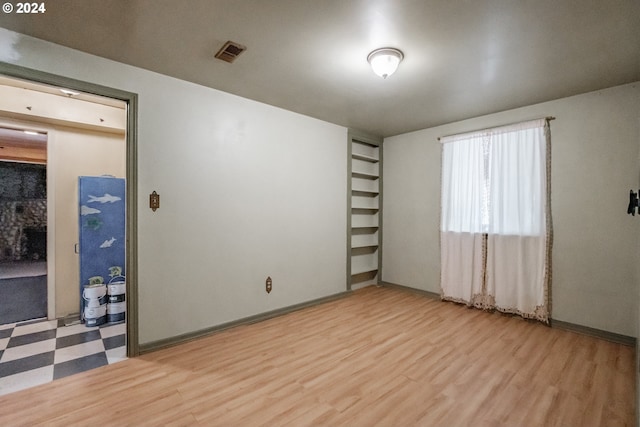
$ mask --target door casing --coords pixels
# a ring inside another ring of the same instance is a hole
[[[126,220],[127,224],[126,237],[126,264],[127,278],[126,282],[127,328],[126,338],[127,342],[127,357],[136,357],[139,353],[138,316],[138,283],[137,206],[137,133],[138,95],[134,93],[36,70],[0,61],[0,74],[11,77],[78,91],[121,100],[127,103],[126,146],[126,187],[127,197]]]

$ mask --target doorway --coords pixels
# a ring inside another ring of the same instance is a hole
[[[0,63],[0,76],[19,79],[35,83],[108,98],[123,101],[126,105],[125,155],[126,159],[126,220],[127,224],[126,241],[126,268],[127,272],[126,289],[126,310],[127,314],[126,329],[126,339],[127,357],[138,356],[137,276],[137,172],[136,168],[137,160],[137,95],[129,92],[85,82],[4,63]]]
[[[47,134],[27,129],[0,127],[0,325],[47,317],[48,311],[47,278],[47,138]]]

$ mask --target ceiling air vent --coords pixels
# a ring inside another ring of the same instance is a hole
[[[227,41],[222,47],[216,54],[215,57],[221,60],[231,63],[243,52],[246,50],[246,47],[238,43],[230,41]]]

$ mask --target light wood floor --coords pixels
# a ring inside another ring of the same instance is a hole
[[[499,314],[492,314],[394,289],[371,287],[355,292],[352,296],[255,324],[237,327],[199,340],[70,377],[0,398],[0,425],[96,425],[304,426],[309,425],[346,426],[557,426],[635,425],[635,349]]]

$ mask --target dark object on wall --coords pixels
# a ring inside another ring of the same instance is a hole
[[[638,198],[638,193],[634,193],[633,190],[630,190],[630,199],[627,211],[627,213],[633,215],[631,216],[635,216],[635,212],[638,207],[639,207]]]
[[[46,260],[47,256],[46,245],[47,247],[47,232],[46,227],[42,227],[38,228],[25,228],[23,231],[26,240],[24,249],[26,253],[24,258],[31,260]]]
[[[150,195],[149,201],[150,205],[150,207],[154,213],[160,206],[160,195],[155,191],[153,191]]]

